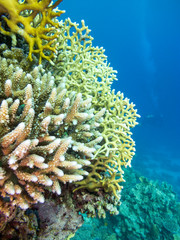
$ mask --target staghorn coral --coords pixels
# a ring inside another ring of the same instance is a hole
[[[43,194],[46,189],[60,195],[61,191],[60,182],[64,183],[81,180],[89,173],[81,168],[90,164],[90,160],[94,157],[94,153],[102,140],[102,137],[96,126],[102,121],[102,112],[97,116],[91,108],[91,98],[83,100],[81,94],[73,92],[67,94],[64,84],[60,82],[57,88],[54,83],[54,78],[50,72],[44,73],[42,66],[36,67],[30,72],[24,72],[21,68],[15,67],[12,63],[8,66],[6,58],[0,58],[0,74],[1,78],[0,85],[0,142],[1,146],[0,153],[0,190],[2,203],[8,197],[11,204],[19,206],[23,209],[27,208],[33,203],[40,202],[44,202],[44,198]]]
[[[16,44],[16,34],[18,34],[24,38],[27,42],[29,46],[29,53],[28,57],[31,62],[32,60],[32,53],[39,53],[39,62],[41,65],[42,58],[49,60],[54,56],[56,46],[54,43],[57,38],[58,34],[57,27],[58,29],[58,23],[54,19],[59,16],[64,12],[59,10],[54,10],[62,0],[56,0],[54,4],[52,0],[27,0],[21,1],[15,0],[11,0],[3,1],[5,0],[0,0],[0,14],[4,22],[0,22],[0,32],[5,35],[11,36],[14,44]]]
[[[103,141],[100,147],[95,154],[95,159],[97,163],[93,162],[91,166],[90,174],[87,178],[80,182],[77,183],[81,185],[77,189],[85,187],[90,190],[94,190],[98,191],[99,188],[104,188],[106,192],[113,192],[116,196],[116,191],[122,190],[118,183],[123,181],[123,167],[131,166],[131,160],[135,153],[135,144],[131,136],[132,135],[131,130],[137,123],[136,118],[140,117],[134,108],[134,104],[130,102],[128,98],[124,98],[123,93],[117,92],[111,89],[111,85],[114,80],[116,80],[116,72],[110,67],[104,54],[104,49],[102,48],[92,46],[92,42],[93,38],[89,35],[90,31],[82,20],[82,28],[76,23],[71,22],[70,18],[60,22],[60,32],[58,40],[57,56],[54,60],[54,65],[52,69],[55,75],[56,83],[63,80],[68,92],[71,91],[81,92],[84,98],[92,97],[92,104],[96,114],[101,109],[105,107],[107,110],[104,116],[104,121],[99,124],[99,130],[103,137]]]

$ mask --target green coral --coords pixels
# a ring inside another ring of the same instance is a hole
[[[138,177],[131,171],[129,169],[125,175],[125,179],[127,178],[129,187],[125,185],[122,195],[122,203],[119,209],[120,215],[116,218],[117,224],[113,227],[119,237],[123,240],[131,239],[132,235],[136,240],[145,239],[149,240],[154,239],[165,239],[169,240],[173,239],[173,234],[179,233],[180,229],[180,223],[179,219],[180,213],[178,210],[178,204],[176,195],[173,191],[171,186],[164,182],[160,184],[156,181],[150,181],[144,177],[140,177],[140,182],[136,183],[134,187],[134,182],[133,178]]]
[[[171,186],[164,182],[160,183],[143,177],[137,172],[131,169],[126,169],[124,177],[127,183],[123,183],[124,187],[121,194],[121,205],[118,207],[119,215],[115,216],[106,215],[106,220],[94,218],[90,219],[85,215],[83,215],[85,220],[84,224],[81,229],[78,230],[74,238],[80,240],[85,238],[94,240],[98,238],[104,240],[106,240],[107,235],[115,234],[116,239],[127,240],[140,240],[144,239],[151,240],[153,239],[160,240],[164,239],[169,240],[178,240],[180,235],[180,204],[177,200],[177,196],[173,191]]]

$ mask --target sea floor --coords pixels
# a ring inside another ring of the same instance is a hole
[[[173,189],[176,193],[178,197],[179,201],[180,199],[180,154],[176,152],[170,151],[169,151],[162,146],[163,147],[158,147],[158,149],[154,148],[144,151],[137,152],[134,158],[132,163],[132,167],[146,177],[153,180],[158,180],[161,182],[163,181],[168,183],[172,185]]]

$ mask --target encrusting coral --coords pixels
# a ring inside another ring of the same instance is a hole
[[[29,54],[28,58],[32,61],[32,53],[39,53],[39,62],[40,64],[43,58],[49,60],[53,57],[56,50],[56,47],[54,43],[57,38],[58,34],[57,27],[58,29],[58,23],[52,20],[56,17],[61,15],[64,11],[57,10],[53,11],[58,5],[62,0],[56,0],[54,4],[51,0],[23,0],[25,1],[17,0],[0,0],[0,15],[5,23],[0,22],[0,32],[5,35],[11,36],[15,45],[16,39],[16,34],[20,35],[26,40],[29,45]],[[6,28],[5,22],[7,24]],[[7,31],[7,26],[9,29]]]
[[[63,183],[82,180],[84,175],[89,174],[81,168],[85,165],[89,165],[90,161],[85,158],[92,159],[99,143],[102,141],[102,137],[96,128],[96,124],[103,119],[104,109],[98,116],[93,114],[93,109],[91,109],[91,99],[82,100],[81,94],[73,92],[67,96],[64,84],[60,84],[56,87],[54,83],[54,78],[50,72],[44,73],[42,66],[35,67],[31,73],[26,73],[21,69],[12,65],[7,66],[7,60],[3,58],[0,63],[0,74],[1,78],[0,87],[0,97],[1,101],[0,110],[0,140],[1,148],[0,155],[1,159],[0,174],[0,185],[1,199],[8,197],[13,205],[17,205],[24,209],[28,208],[31,203],[44,202],[43,192],[46,187],[57,194],[61,193],[59,181]],[[86,138],[91,134],[91,142]]]

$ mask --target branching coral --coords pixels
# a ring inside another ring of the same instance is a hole
[[[59,182],[69,182],[81,180],[89,172],[82,170],[83,166],[90,164],[90,160],[94,157],[94,153],[98,147],[98,144],[102,141],[102,137],[96,127],[99,121],[102,121],[103,114],[100,112],[99,116],[93,114],[94,109],[91,109],[91,98],[83,100],[80,93],[71,92],[71,94],[67,94],[64,84],[60,84],[56,87],[54,83],[54,77],[50,73],[44,73],[42,66],[35,67],[31,73],[25,72],[12,64],[8,66],[7,61],[4,57],[0,64],[0,74],[1,78],[0,85],[0,142],[1,146],[0,155],[1,160],[0,171],[0,190],[2,199],[8,197],[13,205],[17,205],[24,209],[28,208],[31,203],[44,202],[43,192],[47,189],[58,194],[62,193]]]
[[[54,42],[58,35],[57,29],[58,23],[52,20],[56,17],[59,16],[64,12],[59,10],[53,11],[62,0],[56,0],[54,4],[51,0],[26,0],[22,1],[14,0],[0,0],[0,15],[3,15],[3,18],[7,25],[9,29],[5,28],[0,22],[0,33],[10,36],[14,39],[16,34],[20,35],[26,40],[29,45],[29,59],[32,60],[32,53],[39,53],[39,62],[40,64],[43,58],[50,60],[54,56],[55,50],[55,46]]]
[[[108,63],[103,48],[93,47],[92,42],[93,38],[89,35],[90,31],[82,20],[82,27],[68,19],[63,22],[56,19],[63,12],[54,9],[62,0],[56,0],[54,4],[51,0],[21,0],[6,1],[0,0],[0,9],[1,21],[0,32],[13,38],[19,34],[29,43],[29,61],[34,53],[39,55],[39,62],[46,66],[46,70],[40,65],[33,68],[33,64],[26,63],[23,58],[23,52],[11,46],[11,51],[4,43],[0,47],[1,60],[0,65],[0,140],[0,190],[1,194],[0,203],[2,209],[7,198],[12,205],[26,209],[33,203],[44,201],[45,190],[49,190],[57,194],[61,193],[60,182],[75,182],[74,190],[86,188],[90,191],[103,191],[119,198],[123,180],[123,167],[131,166],[131,161],[135,151],[135,144],[132,138],[131,128],[137,124],[136,120],[139,116],[133,105],[122,93],[111,90],[111,84],[116,78],[116,73]],[[55,58],[51,59],[54,52]],[[44,61],[45,58],[50,62]]]
[[[104,49],[102,48],[92,46],[92,42],[93,38],[89,35],[90,30],[85,25],[83,20],[81,29],[77,23],[72,23],[70,19],[60,22],[60,34],[58,40],[57,57],[54,61],[54,65],[53,70],[55,74],[57,82],[63,80],[68,91],[82,92],[84,97],[92,97],[92,105],[97,112],[104,107],[107,109],[103,122],[99,124],[99,129],[103,137],[103,143],[95,154],[96,164],[93,163],[91,173],[84,181],[78,183],[83,187],[95,189],[97,190],[102,187],[107,191],[113,191],[113,193],[120,190],[119,182],[123,181],[122,177],[123,171],[122,167],[130,166],[132,158],[135,152],[135,144],[131,136],[132,134],[130,130],[137,124],[136,120],[139,116],[134,108],[134,104],[130,102],[128,98],[124,98],[123,93],[116,93],[111,88],[112,81],[116,79],[116,72],[111,68],[107,62],[107,58],[104,54]]]
[[[95,160],[88,166],[90,170],[89,169],[89,174],[86,178],[76,184],[81,185],[74,190],[77,190],[83,188],[87,189],[91,192],[95,192],[99,190],[100,189],[104,189],[105,192],[109,193],[113,193],[114,196],[118,199],[120,199],[120,194],[117,194],[117,192],[121,192],[122,186],[120,186],[120,183],[124,182],[124,180],[121,173],[117,173],[117,171],[114,171],[115,167],[114,168],[110,165],[113,164],[114,166],[114,163],[110,156],[108,159],[107,157],[103,158],[101,157]]]

